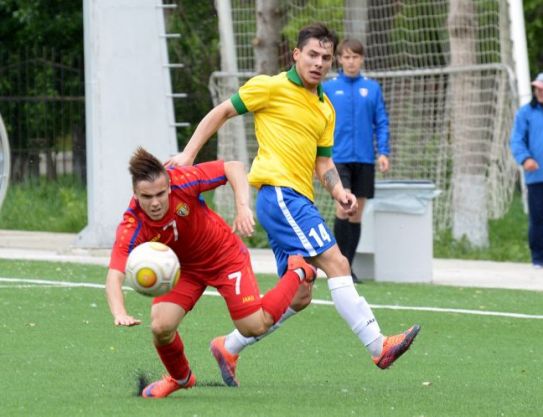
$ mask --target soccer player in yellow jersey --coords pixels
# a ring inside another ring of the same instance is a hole
[[[320,23],[307,26],[300,30],[296,47],[293,52],[294,65],[287,71],[274,76],[259,75],[249,80],[234,96],[215,107],[203,118],[183,151],[169,161],[174,165],[192,164],[198,152],[214,133],[230,118],[248,112],[254,113],[256,137],[260,148],[250,170],[249,183],[259,190],[256,204],[258,219],[266,231],[276,258],[279,277],[285,272],[289,255],[301,255],[314,266],[323,270],[328,278],[328,286],[337,311],[367,349],[378,367],[385,369],[407,350],[421,328],[416,324],[403,333],[388,337],[382,335],[378,324],[366,300],[358,294],[352,280],[349,262],[341,253],[333,235],[314,204],[312,180],[314,172],[333,198],[346,213],[355,212],[357,204],[356,196],[344,189],[332,159],[332,152],[335,115],[332,105],[322,90],[321,82],[331,67],[337,42],[336,34]],[[211,343],[211,350],[219,365],[225,384],[232,386],[238,385],[235,375],[238,355],[242,349],[262,338],[247,338],[235,330],[226,336],[215,338]],[[264,336],[275,330],[286,319],[307,306],[311,300],[311,284],[300,285],[291,306],[279,321]]]

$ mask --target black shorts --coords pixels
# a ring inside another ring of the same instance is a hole
[[[353,194],[358,198],[363,197],[371,200],[374,196],[375,184],[375,165],[366,163],[335,163],[344,188],[350,189]]]

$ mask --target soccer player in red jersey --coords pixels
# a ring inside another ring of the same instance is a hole
[[[181,264],[181,277],[175,288],[165,295],[154,298],[151,313],[151,326],[153,341],[159,356],[169,374],[144,388],[142,396],[148,398],[162,398],[181,388],[192,388],[196,381],[184,352],[184,346],[177,329],[185,315],[191,310],[208,286],[215,287],[225,300],[234,325],[244,336],[258,336],[264,334],[286,311],[300,285],[314,279],[316,271],[299,256],[291,257],[287,271],[278,284],[261,298],[257,282],[253,273],[248,250],[234,231],[244,236],[252,234],[254,226],[253,214],[249,204],[249,188],[242,162],[213,161],[194,166],[165,168],[159,160],[142,148],[138,148],[129,163],[134,195],[117,231],[106,280],[106,294],[115,325],[124,326],[139,325],[140,321],[129,314],[125,307],[122,286],[127,258],[131,250],[139,244],[149,241],[163,242],[175,251]],[[236,216],[232,228],[218,215],[207,207],[200,193],[224,184],[229,181],[234,191],[236,205]]]

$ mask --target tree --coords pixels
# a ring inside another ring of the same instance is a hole
[[[366,37],[368,29],[368,0],[345,0],[345,9],[344,24],[345,36],[359,40],[366,46],[367,45],[367,41]]]
[[[476,247],[488,246],[487,209],[486,180],[485,173],[485,158],[488,153],[479,139],[480,123],[478,117],[474,117],[482,108],[479,92],[480,88],[475,77],[461,68],[476,64],[476,40],[477,24],[474,11],[474,4],[472,0],[451,0],[448,19],[448,25],[451,53],[451,67],[461,69],[451,74],[450,85],[452,105],[451,140],[453,151],[452,195],[453,205],[453,235],[454,239],[461,239],[464,235]]]
[[[256,36],[253,41],[254,52],[255,56],[255,69],[257,73],[272,75],[279,72],[279,57],[278,50],[281,39],[281,20],[282,14],[279,0],[256,0]]]

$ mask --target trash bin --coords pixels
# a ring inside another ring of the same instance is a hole
[[[432,213],[432,200],[440,193],[432,182],[412,180],[376,181],[374,199],[366,201],[362,222],[362,235],[353,262],[353,270],[360,279],[373,279],[377,281],[402,282],[432,282],[433,240]]]

